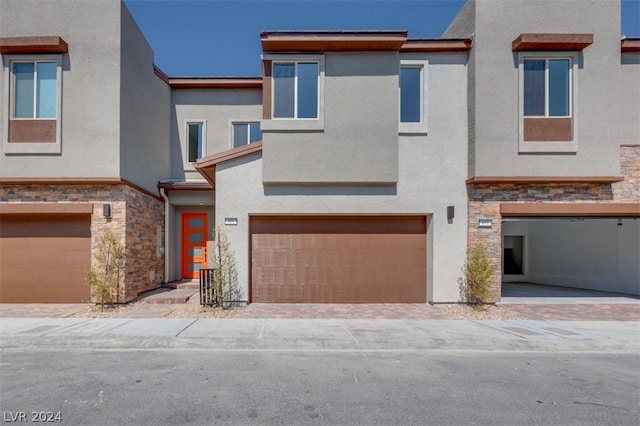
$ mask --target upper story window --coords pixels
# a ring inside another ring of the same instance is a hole
[[[17,54],[15,55],[3,55],[5,93],[3,97],[4,111],[2,136],[3,142],[3,152],[7,154],[61,154],[61,150],[62,60],[63,54]]]
[[[12,62],[12,71],[14,83],[13,110],[12,118],[41,119],[55,119],[57,107],[57,63],[52,61],[31,61],[29,62]]]
[[[564,152],[571,153],[577,151],[578,131],[578,66],[579,52],[557,51],[520,51],[518,55],[519,85],[519,153],[549,153]]]
[[[204,145],[204,122],[198,122],[192,121],[187,123],[187,145],[188,162],[191,163],[195,162],[198,158],[202,158],[205,154]]]
[[[523,94],[524,102],[524,116],[561,117],[571,117],[571,60],[567,58],[549,58],[545,59],[524,59],[524,90]]]
[[[318,62],[273,62],[273,118],[304,119],[319,119],[319,71],[320,67]]]
[[[399,79],[399,119],[400,123],[399,128],[400,133],[427,133],[427,60],[401,60]]]
[[[247,123],[233,123],[233,149],[244,145],[249,144],[260,141],[262,138],[259,122],[251,122]]]

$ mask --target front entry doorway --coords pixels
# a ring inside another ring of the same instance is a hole
[[[194,279],[199,278],[199,269],[207,267],[206,245],[208,233],[207,213],[201,212],[186,212],[182,214],[181,233],[181,260],[182,277],[186,279]]]

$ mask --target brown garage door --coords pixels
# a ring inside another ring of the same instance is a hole
[[[250,226],[251,238],[251,302],[296,303],[426,303],[426,218],[422,216],[260,216],[251,218]]]
[[[0,215],[0,302],[9,303],[69,303],[89,301],[89,290],[84,281],[84,274],[90,267],[91,246],[90,215],[26,215]]]

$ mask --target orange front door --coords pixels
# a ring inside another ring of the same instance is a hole
[[[202,268],[207,268],[206,255],[206,243],[208,234],[207,213],[182,213],[182,227],[181,225],[182,234],[181,244],[182,248],[181,253],[182,277],[190,279],[199,278],[199,270]]]

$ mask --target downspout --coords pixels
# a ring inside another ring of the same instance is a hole
[[[166,194],[164,188],[160,187],[160,194],[165,202],[165,212],[164,227],[165,225],[164,234],[164,280],[165,284],[169,282],[168,280],[169,272],[169,224],[169,208],[170,208],[168,196]]]

